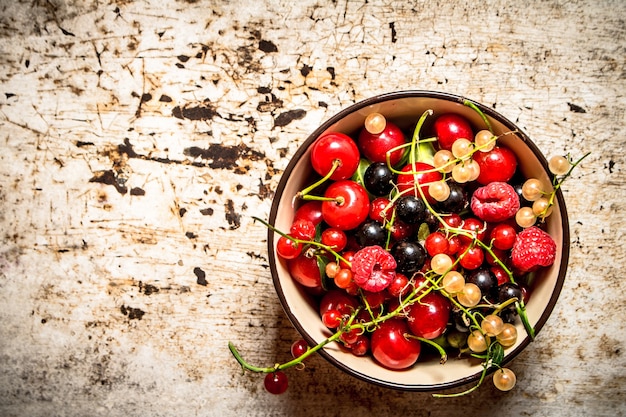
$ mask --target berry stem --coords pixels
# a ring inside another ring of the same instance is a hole
[[[316,182],[312,184],[306,188],[296,193],[296,198],[303,198],[309,194],[313,190],[328,180],[333,174],[340,165],[341,167],[341,160],[335,159],[333,162],[332,166],[328,173]]]
[[[548,204],[546,208],[540,213],[538,217],[544,219],[548,211],[554,204],[554,200],[556,196],[556,193],[566,179],[570,176],[572,172],[591,152],[588,152],[585,154],[575,162],[570,162],[570,167],[568,171],[560,177],[555,176],[553,180],[553,189],[548,199]]]
[[[477,105],[469,100],[465,99],[463,103],[465,106],[469,107],[478,113],[487,127],[489,131],[494,135],[494,131],[490,122],[484,113],[480,110]],[[472,138],[467,138],[470,139]]]
[[[352,263],[343,257],[330,246],[321,243],[313,240],[304,240],[296,238],[285,233],[279,230],[275,227],[266,221],[262,219],[255,216],[252,216],[253,219],[260,222],[269,229],[278,234],[290,240],[299,244],[314,246],[330,253],[335,257],[337,261],[344,262],[349,268]]]
[[[448,358],[447,353],[444,348],[437,343],[432,340],[421,337],[416,336],[407,333],[407,334],[403,335],[407,338],[412,338],[418,340],[423,343],[427,344],[435,348],[439,353],[441,355],[440,364],[444,364],[446,363]]]

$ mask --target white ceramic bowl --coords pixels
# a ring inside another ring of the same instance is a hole
[[[477,111],[463,104],[465,98],[451,94],[429,91],[401,91],[381,95],[364,100],[337,113],[314,131],[297,151],[282,176],[276,191],[270,215],[270,223],[280,230],[289,230],[295,210],[292,201],[295,194],[306,186],[311,173],[310,159],[310,148],[316,139],[326,132],[335,130],[352,136],[361,129],[367,115],[373,112],[379,112],[406,131],[411,129],[425,110],[432,109],[434,113],[433,118],[442,113],[453,112],[465,116],[474,126],[485,126]],[[450,358],[443,366],[436,360],[425,362],[420,361],[410,369],[401,371],[387,369],[379,365],[370,357],[357,357],[342,349],[335,343],[331,343],[319,353],[331,363],[354,377],[380,386],[407,391],[432,391],[455,387],[477,381],[482,371],[481,362]],[[547,221],[547,231],[557,243],[557,256],[553,265],[536,278],[531,297],[526,307],[529,320],[537,334],[547,321],[557,301],[565,278],[569,253],[569,225],[563,197],[559,189],[556,194],[556,203],[552,214]],[[276,291],[286,313],[296,329],[312,347],[329,336],[329,331],[321,322],[316,301],[291,278],[285,264],[276,254],[277,235],[271,231],[267,234],[271,271]],[[516,135],[506,135],[499,140],[516,154],[520,169],[525,177],[535,177],[550,184],[546,159],[534,143],[513,123],[492,109],[473,102],[489,119],[496,134],[515,131]],[[512,347],[507,349],[503,364],[517,356],[531,341],[522,325],[518,324],[518,342]]]

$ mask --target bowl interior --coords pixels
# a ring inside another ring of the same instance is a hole
[[[422,113],[430,108],[435,113],[427,119],[427,123],[442,113],[453,112],[463,115],[476,127],[483,127],[484,123],[478,113],[464,104],[461,97],[442,93],[423,91],[407,91],[379,96],[358,103],[340,112],[317,129],[298,150],[283,174],[276,192],[270,215],[270,222],[280,230],[289,230],[295,210],[293,196],[306,185],[311,176],[310,157],[310,146],[319,136],[328,131],[337,131],[351,135],[360,130],[367,115],[377,111],[401,127],[406,132],[411,132]],[[377,364],[370,358],[356,357],[335,343],[328,346],[319,353],[333,364],[351,375],[375,384],[391,388],[415,391],[427,391],[453,387],[477,380],[482,369],[480,361],[450,358],[443,366],[436,360],[419,360],[416,365],[405,371],[389,370]],[[538,333],[545,323],[556,302],[563,284],[569,252],[569,234],[566,211],[563,198],[559,190],[553,213],[547,221],[547,231],[555,240],[559,249],[555,263],[536,277],[531,297],[526,307],[530,323]],[[275,287],[283,307],[294,326],[311,345],[319,343],[331,334],[321,322],[316,301],[291,278],[285,264],[276,254],[275,244],[278,238],[271,231],[268,235],[270,262]],[[520,169],[525,177],[535,177],[550,185],[546,159],[531,140],[512,123],[494,111],[474,102],[485,113],[497,134],[513,131],[517,133],[503,136],[500,141],[517,155]],[[518,341],[513,347],[506,349],[505,363],[518,354],[531,341],[522,325],[518,324]]]

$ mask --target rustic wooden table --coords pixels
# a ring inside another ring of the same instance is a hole
[[[349,1],[81,1],[44,1],[0,2],[0,224],[3,232],[0,253],[0,415],[7,416],[189,416],[470,415],[613,416],[626,414],[626,337],[624,219],[626,108],[626,4],[620,0],[438,2],[381,0]],[[492,106],[522,127],[547,154],[592,152],[565,188],[573,238],[568,277],[556,309],[536,341],[511,364],[519,379],[514,391],[502,394],[487,384],[470,396],[449,400],[433,399],[429,393],[405,393],[374,387],[349,377],[320,358],[313,358],[303,372],[291,374],[289,392],[279,397],[266,393],[257,374],[242,375],[226,344],[231,340],[255,363],[269,364],[289,358],[288,347],[298,336],[282,310],[271,283],[264,228],[250,220],[252,215],[267,216],[275,187],[291,155],[317,125],[349,104],[379,93],[407,89],[425,89],[456,93]]]

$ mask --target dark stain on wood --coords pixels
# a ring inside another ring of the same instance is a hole
[[[217,144],[213,144],[206,148],[192,147],[184,149],[184,154],[189,157],[202,159],[208,161],[208,166],[215,169],[234,169],[238,168],[238,160],[243,159],[251,161],[262,160],[266,156],[261,152],[257,151],[243,144],[232,146]]]
[[[119,177],[117,173],[112,170],[96,171],[93,176],[89,181],[91,183],[99,183],[108,185],[112,185],[120,194],[126,194],[128,191],[127,187],[124,185],[125,179]]]
[[[206,273],[200,267],[196,267],[192,270],[196,276],[197,280],[196,281],[198,285],[206,286],[209,284],[206,280]]]
[[[293,121],[303,119],[306,115],[306,111],[302,109],[295,109],[293,110],[289,110],[280,114],[275,118],[274,123],[274,127],[282,127],[287,125]]]
[[[278,48],[277,47],[273,42],[261,39],[259,42],[259,47],[258,45],[259,50],[264,51],[262,52],[269,53],[278,52]]]
[[[586,110],[582,107],[578,105],[571,103],[568,102],[567,104],[568,104],[570,111],[577,113],[586,113]]]
[[[141,320],[142,318],[145,314],[145,312],[138,308],[129,307],[124,305],[122,305],[120,309],[122,314],[126,316],[131,320]]]
[[[225,205],[225,217],[229,225],[231,230],[239,228],[241,224],[241,215],[235,211],[234,202],[230,198]]]
[[[210,120],[219,115],[212,104],[206,99],[203,103],[195,106],[176,106],[172,111],[172,115],[177,118],[181,119],[185,119],[199,121]]]

